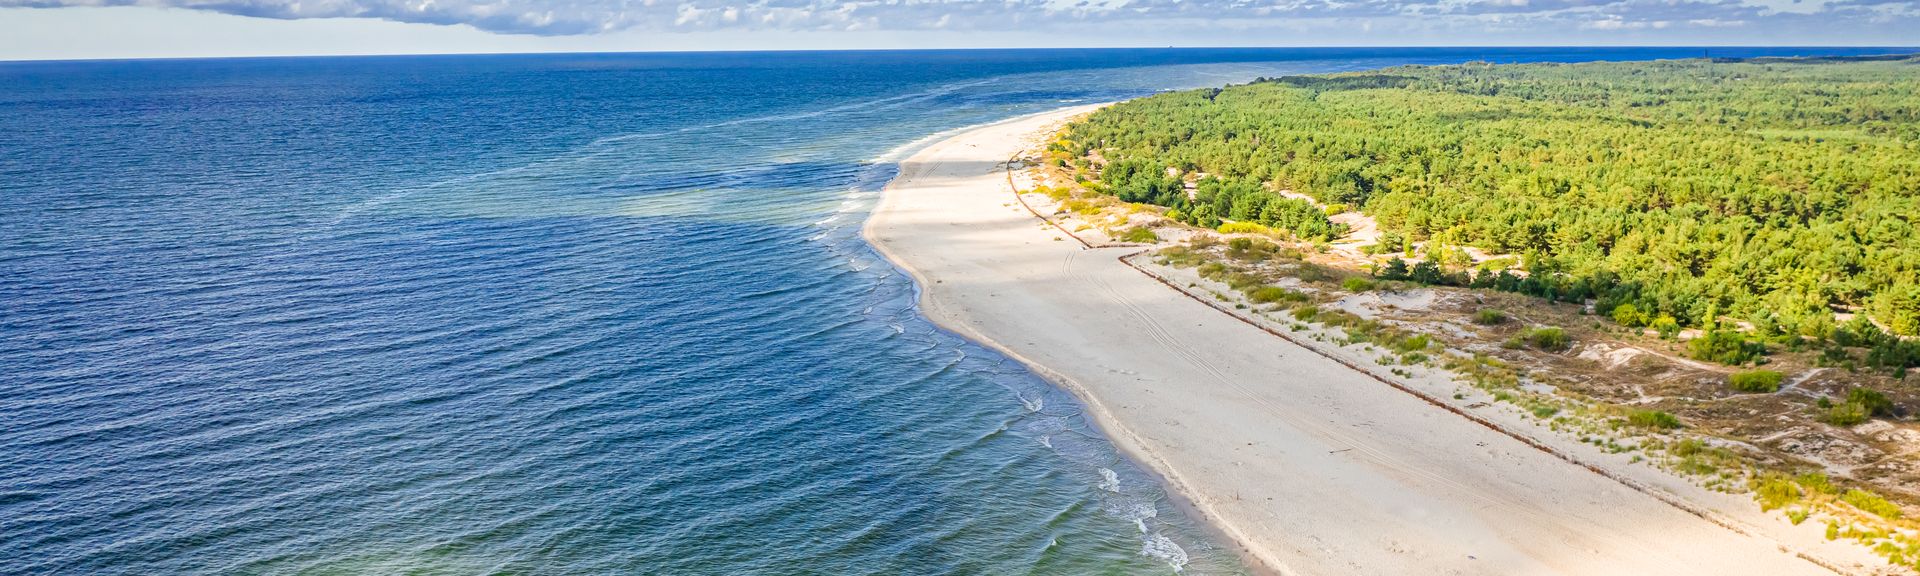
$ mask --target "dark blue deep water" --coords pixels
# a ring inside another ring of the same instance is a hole
[[[1167,502],[1155,480],[1121,458],[1081,417],[1075,401],[1003,358],[929,326],[911,307],[913,286],[858,239],[859,223],[899,157],[931,134],[1058,106],[1283,74],[1423,62],[1620,59],[1697,56],[1699,49],[1114,50],[489,56],[0,63],[0,574],[1072,574],[1237,573],[1237,560]],[[1852,53],[1844,49],[1716,49],[1714,55]]]

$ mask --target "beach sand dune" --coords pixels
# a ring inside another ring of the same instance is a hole
[[[906,160],[865,229],[870,241],[920,281],[923,312],[940,325],[1004,351],[1078,394],[1115,443],[1157,472],[1209,523],[1230,538],[1262,569],[1288,574],[1717,574],[1746,576],[1832,573],[1762,538],[1737,533],[1411,396],[1197,302],[1118,261],[1138,248],[1086,249],[1015,205],[1001,164],[1047,128],[1091,108],[1078,107],[980,127],[935,144]]]

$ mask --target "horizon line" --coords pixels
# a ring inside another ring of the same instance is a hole
[[[1367,49],[1396,50],[1541,49],[1700,49],[1704,51],[1716,49],[1829,49],[1910,50],[1920,55],[1920,45],[1783,44],[1779,45],[1745,44],[1591,44],[1537,45],[1513,44],[1470,45],[1365,45],[1171,46],[1089,46],[1083,47],[1033,46],[917,48],[861,48],[697,50],[623,50],[601,51],[540,50],[489,52],[479,51],[307,54],[273,54],[218,56],[139,56],[104,58],[34,58],[0,59],[0,64],[223,60],[442,57],[530,56],[570,56],[776,54],[1029,51],[1129,51],[1152,50],[1344,50]]]

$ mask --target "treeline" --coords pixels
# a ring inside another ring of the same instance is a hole
[[[1348,227],[1330,221],[1324,210],[1306,200],[1284,197],[1254,180],[1242,178],[1225,179],[1211,176],[1199,179],[1192,194],[1188,194],[1183,179],[1169,173],[1165,166],[1144,160],[1117,160],[1101,168],[1098,186],[1123,200],[1170,207],[1169,216],[1185,223],[1211,228],[1220,226],[1224,220],[1250,222],[1287,230],[1300,237],[1315,240],[1330,240],[1345,234]]]
[[[1314,226],[1289,220],[1292,204],[1271,209],[1274,189],[1292,189],[1328,203],[1360,207],[1393,236],[1421,243],[1441,282],[1494,287],[1565,300],[1595,299],[1604,314],[1623,304],[1649,319],[1669,318],[1678,325],[1714,328],[1724,316],[1748,320],[1764,335],[1832,338],[1838,329],[1836,310],[1860,311],[1898,334],[1920,334],[1920,83],[1920,58],[1868,61],[1709,61],[1401,67],[1372,72],[1281,78],[1221,89],[1162,94],[1110,107],[1071,127],[1066,137],[1076,154],[1103,158],[1109,184],[1117,166],[1155,182],[1130,199],[1178,207],[1186,218],[1270,219],[1281,227]],[[1458,256],[1463,245],[1512,256],[1522,274],[1480,271]],[[1188,199],[1169,170],[1214,175],[1213,195]]]

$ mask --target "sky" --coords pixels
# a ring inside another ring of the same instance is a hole
[[[294,55],[786,49],[1197,46],[1816,45],[1892,46],[1920,44],[1920,0],[865,0],[847,3],[824,0],[0,0],[0,60]]]

